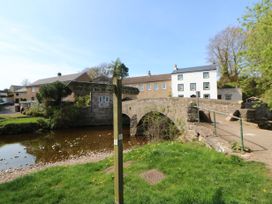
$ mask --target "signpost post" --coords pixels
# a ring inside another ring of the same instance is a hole
[[[122,81],[121,77],[113,76],[113,84],[104,84],[88,82],[79,82],[73,81],[68,84],[69,88],[79,95],[84,95],[89,94],[94,92],[98,92],[113,93],[113,117],[114,139],[114,194],[115,204],[124,204],[123,191],[123,145],[122,122],[122,94],[136,95],[140,92],[137,88],[125,86],[122,86]]]
[[[116,77],[113,77],[113,87],[114,85],[113,92],[113,117],[114,139],[114,172],[115,176],[114,174],[115,203],[118,204],[123,204],[123,144],[122,123],[122,80]]]

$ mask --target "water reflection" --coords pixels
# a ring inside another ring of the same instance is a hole
[[[59,161],[67,159],[73,156],[79,156],[84,155],[90,152],[105,152],[113,150],[113,133],[111,127],[101,127],[97,128],[93,128],[73,129],[57,131],[43,134],[30,134],[11,136],[0,136],[0,170],[6,170],[10,168],[18,168],[37,163],[42,162],[42,163]],[[129,137],[129,128],[125,128],[123,132],[124,136],[124,150],[135,145],[140,145],[146,142],[144,139],[139,137]]]

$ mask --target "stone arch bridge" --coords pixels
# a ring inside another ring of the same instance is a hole
[[[188,126],[188,122],[187,121],[188,117],[187,110],[190,103],[195,102],[196,104],[196,98],[182,98],[168,97],[170,98],[143,99],[124,101],[122,105],[122,113],[126,115],[130,118],[130,132],[131,136],[135,136],[139,122],[145,115],[151,112],[158,112],[164,115],[170,119],[176,126],[180,130],[186,130]],[[220,100],[210,99],[199,99],[199,106],[208,109],[227,113],[232,114],[236,111],[239,110],[241,105],[237,102],[232,102]]]

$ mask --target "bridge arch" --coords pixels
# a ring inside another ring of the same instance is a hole
[[[140,118],[136,128],[137,128],[136,133],[136,135],[143,135],[150,139],[173,139],[179,135],[180,131],[177,127],[173,120],[172,120],[167,116],[164,114],[160,112],[155,111],[151,111],[149,112],[148,112]]]

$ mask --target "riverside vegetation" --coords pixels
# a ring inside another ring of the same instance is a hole
[[[226,156],[222,153],[218,153],[199,144],[195,143],[182,144],[178,142],[168,142],[154,143],[136,149],[124,155],[124,161],[131,161],[131,165],[124,169],[125,180],[124,187],[124,198],[126,203],[169,203],[173,204],[204,203],[271,203],[272,197],[272,182],[264,165],[256,162],[247,162],[235,156]],[[113,158],[109,158],[97,163],[93,163],[62,167],[55,167],[51,168],[19,178],[13,181],[6,183],[0,185],[0,203],[106,203],[114,203],[113,173],[107,173],[107,169],[113,165]],[[165,178],[156,185],[149,185],[139,174],[151,169],[155,169],[163,172]]]

